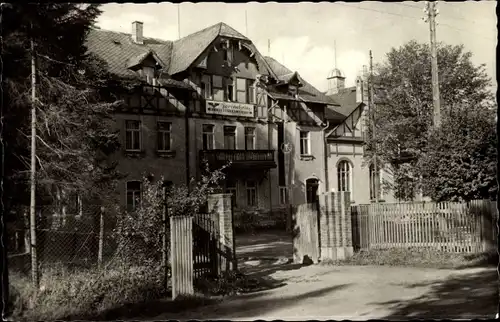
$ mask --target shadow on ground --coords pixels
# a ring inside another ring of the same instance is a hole
[[[293,246],[291,233],[283,231],[277,230],[275,231],[267,231],[251,233],[241,233],[235,235],[236,252],[238,257],[243,259],[252,258],[275,258],[282,257],[291,258],[293,255]]]
[[[204,316],[203,319],[225,319],[246,318],[254,316],[265,316],[269,314],[273,311],[283,309],[289,307],[291,308],[301,304],[299,303],[306,300],[309,301],[326,296],[330,296],[334,293],[342,290],[350,286],[350,284],[339,284],[295,295],[277,298],[269,298],[262,294],[256,293],[239,297],[239,301],[232,301],[227,303],[226,305],[216,306],[211,311],[209,316]],[[196,317],[199,320],[200,316],[199,312],[192,312],[191,316],[187,316],[184,318],[188,319]]]
[[[483,271],[460,275],[455,275],[444,281],[437,281],[424,284],[408,284],[403,286],[410,288],[431,287],[431,291],[416,299],[408,301],[394,301],[379,303],[371,303],[385,309],[389,309],[392,313],[383,319],[396,320],[411,318],[453,319],[493,318],[498,311],[499,301],[499,288],[498,275],[496,270],[481,270]]]

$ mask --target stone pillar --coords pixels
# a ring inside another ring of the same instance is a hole
[[[353,255],[352,234],[352,230],[350,208],[350,192],[329,192],[320,196],[320,252],[321,260],[331,259],[332,260],[340,260],[348,258]]]
[[[226,258],[223,258],[220,267],[221,271],[236,269],[235,250],[233,230],[233,224],[232,201],[231,194],[213,194],[208,197],[208,210],[212,217],[218,230],[219,238],[219,243],[222,251],[226,252]]]

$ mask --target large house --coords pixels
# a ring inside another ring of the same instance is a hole
[[[119,192],[122,204],[133,210],[140,201],[142,176],[145,172],[182,185],[194,178],[199,178],[203,170],[202,161],[206,159],[212,168],[217,168],[231,161],[224,184],[225,191],[233,194],[236,213],[255,211],[263,214],[265,218],[275,218],[285,212],[289,204],[296,205],[314,201],[320,193],[327,191],[351,191],[353,203],[370,203],[374,197],[373,186],[374,168],[363,163],[363,137],[366,114],[366,80],[362,77],[357,78],[356,87],[344,88],[345,76],[336,68],[328,74],[329,91],[325,93],[320,92],[299,75],[272,58],[263,56],[248,38],[224,23],[219,23],[175,41],[160,40],[144,37],[142,22],[132,22],[132,34],[92,29],[87,38],[88,50],[106,62],[110,72],[119,77],[144,80],[143,85],[121,95],[125,103],[116,113],[116,127],[120,130],[123,150],[115,156],[119,163],[119,169],[128,175]],[[381,199],[391,200],[390,192],[382,191]]]

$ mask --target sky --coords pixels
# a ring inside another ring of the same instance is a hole
[[[220,22],[224,22],[251,39],[262,54],[271,56],[299,74],[322,92],[327,90],[327,74],[336,66],[346,75],[346,86],[352,86],[363,65],[369,65],[369,53],[371,49],[374,64],[382,62],[387,52],[411,40],[428,43],[430,39],[429,24],[423,21],[424,2],[389,2],[365,1],[361,2],[278,3],[274,2],[262,3],[253,2],[239,3],[206,2],[173,4],[168,2],[140,4],[104,4],[101,8],[103,12],[96,24],[103,29],[130,33],[132,21],[142,21],[144,25],[144,36],[169,40],[174,40]],[[496,1],[439,2],[437,6],[439,12],[437,19],[437,40],[452,45],[464,44],[466,50],[473,53],[472,60],[475,65],[485,64],[487,73],[492,79],[493,89],[496,90],[496,54],[497,34]]]

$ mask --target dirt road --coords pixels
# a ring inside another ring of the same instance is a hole
[[[370,319],[439,318],[493,318],[497,312],[498,300],[498,279],[496,270],[491,268],[479,268],[460,270],[450,270],[363,266],[344,267],[310,266],[297,269],[287,269],[281,264],[280,269],[268,275],[270,278],[287,284],[278,288],[261,292],[236,296],[217,304],[202,307],[190,312],[184,312],[176,314],[163,314],[150,319],[222,319],[241,320],[272,319],[295,320],[316,319],[320,320],[337,319],[363,320]]]

